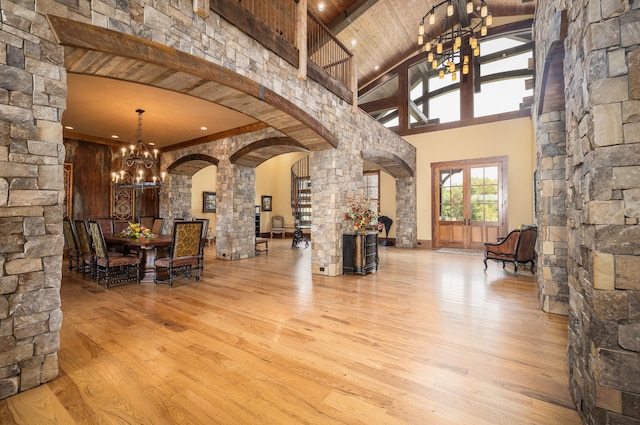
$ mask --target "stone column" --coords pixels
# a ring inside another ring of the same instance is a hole
[[[234,260],[255,257],[255,168],[231,164],[227,156],[218,163],[217,201],[216,212],[216,256],[221,259]]]
[[[313,212],[311,233],[312,245],[312,273],[333,276],[342,275],[342,235],[346,227],[345,215],[349,198],[363,195],[363,162],[361,154],[355,151],[346,152],[341,149],[330,149],[311,153],[311,172],[312,190],[311,197]]]
[[[165,185],[162,189],[160,196],[159,209],[160,216],[164,218],[163,227],[163,233],[171,233],[173,228],[174,219],[179,218],[187,220],[191,220],[191,198],[192,176],[179,174],[170,174]]]
[[[403,248],[415,248],[417,240],[417,228],[416,199],[417,201],[415,178],[413,177],[401,178],[396,179],[396,246]]]
[[[628,1],[577,1],[569,9],[569,27],[565,63],[566,109],[567,135],[567,174],[569,246],[568,270],[569,274],[569,344],[570,392],[586,424],[640,424],[640,109],[640,9],[630,10]]]
[[[62,317],[59,291],[61,280],[63,246],[62,225],[64,190],[63,174],[64,150],[60,120],[64,110],[67,91],[65,72],[63,66],[63,48],[56,45],[54,38],[45,25],[30,22],[26,15],[43,24],[45,19],[34,11],[35,6],[7,1],[2,3],[2,22],[0,29],[0,369],[0,398],[4,398],[52,380],[58,376],[58,357]]]

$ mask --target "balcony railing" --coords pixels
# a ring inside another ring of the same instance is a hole
[[[269,27],[275,30],[278,35],[291,43],[295,46],[296,34],[296,27],[295,23],[296,11],[296,5],[294,0],[238,0],[238,4],[245,9],[258,20],[264,23]]]
[[[351,66],[353,58],[352,54],[329,30],[326,26],[319,21],[315,16],[308,12],[307,14],[308,20],[307,42],[309,59],[326,71],[330,75],[337,80],[343,83],[345,86],[350,87]]]
[[[317,65],[329,75],[348,88],[352,90],[351,83],[351,78],[353,55],[314,15],[307,11],[307,32],[306,36],[308,55],[309,60]],[[258,20],[274,30],[277,35],[294,46],[296,45],[296,0],[238,0],[238,5],[243,8]]]

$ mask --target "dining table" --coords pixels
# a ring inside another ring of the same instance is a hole
[[[124,237],[117,233],[103,233],[105,242],[108,246],[123,247],[127,250],[132,251],[137,251],[142,259],[142,271],[141,282],[154,282],[155,278],[155,269],[154,264],[158,248],[168,248],[172,243],[173,239],[172,235],[159,235],[155,237],[146,237],[136,238]]]

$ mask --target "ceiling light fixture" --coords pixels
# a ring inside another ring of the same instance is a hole
[[[158,157],[159,151],[156,149],[150,150],[149,145],[145,144],[142,139],[142,116],[145,111],[141,109],[137,109],[138,117],[138,139],[136,145],[131,145],[129,149],[123,147],[121,150],[120,165],[120,170],[112,172],[112,183],[114,186],[139,190],[150,189],[160,189],[165,182],[166,175],[165,171],[159,174],[159,161]]]
[[[457,80],[457,71],[461,71],[465,75],[469,73],[470,58],[480,56],[480,49],[478,42],[478,36],[486,36],[488,26],[492,25],[492,16],[489,12],[485,0],[480,0],[480,4],[476,9],[472,0],[445,0],[432,7],[423,17],[419,25],[418,42],[420,46],[424,45],[424,51],[428,53],[427,58],[433,70],[438,70],[439,78],[444,78],[444,74],[450,74],[453,81]],[[429,25],[429,30],[425,30],[425,20]]]

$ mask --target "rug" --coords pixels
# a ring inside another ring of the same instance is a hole
[[[484,251],[482,250],[466,249],[446,248],[442,248],[435,252],[439,253],[452,254],[463,255],[480,256],[484,256]]]

